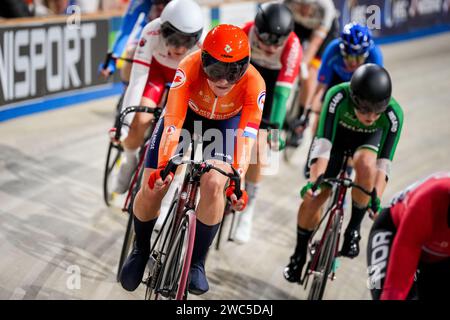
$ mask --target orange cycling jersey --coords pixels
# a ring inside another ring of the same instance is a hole
[[[164,129],[158,155],[160,166],[166,163],[175,152],[188,108],[205,119],[222,120],[228,119],[239,114],[241,115],[237,134],[238,141],[235,145],[234,164],[236,168],[244,168],[251,151],[251,144],[248,140],[256,138],[260,123],[265,99],[265,82],[256,69],[251,64],[243,77],[236,83],[229,93],[222,97],[217,97],[208,85],[207,78],[202,68],[201,57],[201,49],[184,58],[180,63],[177,70],[169,93],[168,100],[164,114]]]

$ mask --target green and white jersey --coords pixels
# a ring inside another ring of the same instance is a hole
[[[361,136],[379,136],[378,143],[364,145],[359,145],[358,148],[367,148],[376,152],[379,160],[378,164],[384,167],[389,167],[395,153],[400,136],[403,123],[403,113],[401,108],[394,98],[391,99],[385,112],[383,112],[375,123],[369,126],[365,125],[358,120],[355,113],[355,106],[350,96],[350,83],[346,82],[335,86],[329,89],[326,95],[320,116],[319,124],[316,136],[316,146],[313,150],[311,158],[323,157],[328,159],[333,146],[337,144],[339,139],[351,139],[357,141],[362,141]],[[344,131],[348,133],[343,136],[338,133]],[[387,168],[383,170],[388,172]]]

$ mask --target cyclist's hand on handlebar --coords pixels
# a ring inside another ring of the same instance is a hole
[[[227,187],[226,191],[226,195],[231,201],[233,209],[237,211],[242,211],[246,208],[248,201],[248,195],[246,191],[245,190],[241,190],[242,196],[238,199],[235,193],[235,185],[232,181],[228,187]]]
[[[310,181],[304,186],[301,188],[300,193],[302,199],[307,195],[310,197],[315,197],[319,195],[321,191],[321,189],[320,184],[315,191],[312,190],[314,183]]]
[[[373,220],[375,220],[378,216],[379,213],[381,209],[381,202],[379,197],[377,196],[373,205],[372,200],[372,198],[370,199],[368,207],[369,215],[369,217]]]
[[[112,74],[109,68],[105,68],[107,69],[102,69],[100,70],[100,74],[104,79],[108,79],[111,74]]]
[[[111,59],[106,66],[106,69],[104,63],[101,63],[98,68],[98,72],[104,79],[108,79],[115,71],[115,61]]]
[[[167,164],[161,166],[156,170],[151,173],[148,181],[148,185],[150,189],[154,189],[159,190],[163,189],[166,186],[170,184],[173,179],[174,174],[170,171],[169,173],[163,181],[161,175]]]

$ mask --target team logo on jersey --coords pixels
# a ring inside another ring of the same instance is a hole
[[[142,38],[139,43],[139,46],[142,47],[146,44],[146,39],[144,38]]]
[[[173,134],[176,130],[176,128],[173,124],[172,126],[170,126],[166,129],[166,133],[169,135]]]
[[[184,71],[181,69],[177,69],[176,73],[175,74],[174,78],[171,85],[171,88],[176,88],[181,86],[185,83],[186,77]]]
[[[199,109],[197,105],[191,100],[189,100],[188,103],[189,107],[196,112],[200,110]]]
[[[262,91],[259,95],[257,99],[257,103],[260,110],[262,111],[264,107],[265,99],[266,95],[266,91]]]
[[[227,44],[224,48],[224,50],[228,55],[232,50],[231,46]]]

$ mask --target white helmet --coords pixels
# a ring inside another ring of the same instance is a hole
[[[204,23],[202,9],[194,0],[171,0],[166,6],[162,12],[160,17],[161,21],[161,33],[168,45],[178,47],[183,46],[189,48],[194,46],[200,38],[203,30]]]

